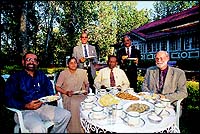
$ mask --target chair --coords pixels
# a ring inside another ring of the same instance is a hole
[[[29,133],[31,132],[27,129],[25,127],[23,120],[22,111],[18,110],[18,109],[6,107],[7,109],[12,111],[16,113],[18,117],[19,123],[19,125],[17,122],[14,128],[14,133],[20,133],[18,132],[25,133]],[[48,129],[55,124],[53,123],[55,122],[49,121],[45,121],[43,122],[45,127],[48,133]],[[62,98],[60,94],[61,93],[57,93],[60,95],[60,99],[58,100],[57,101],[57,106],[63,108]],[[55,93],[55,81],[53,80],[51,80],[51,81],[53,85],[54,91]]]
[[[177,101],[176,108],[176,124],[179,129],[179,119],[181,115],[181,103],[183,99],[181,99]]]
[[[17,122],[14,128],[14,133],[20,133],[18,132],[25,133],[29,133],[31,132],[27,129],[25,127],[23,120],[22,111],[18,110],[18,109],[6,107],[7,109],[12,111],[16,113],[18,117],[19,123],[19,125]],[[49,130],[47,129],[54,125],[54,122],[50,121],[44,121],[44,124],[47,131]]]

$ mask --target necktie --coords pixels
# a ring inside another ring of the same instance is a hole
[[[130,57],[129,52],[129,48],[127,48],[127,53],[128,57]]]
[[[88,57],[87,49],[86,48],[86,44],[84,47],[85,57]]]
[[[159,82],[159,91],[161,94],[164,83],[164,78],[163,73],[165,72],[161,71],[160,73]]]
[[[113,87],[115,86],[115,81],[114,77],[113,70],[111,70],[110,75],[110,86]]]

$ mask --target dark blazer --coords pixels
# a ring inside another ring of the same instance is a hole
[[[117,53],[118,63],[120,66],[120,68],[125,69],[125,68],[129,68],[131,65],[132,67],[137,66],[132,62],[134,61],[124,60],[124,62],[122,62],[122,56],[125,55],[126,55],[126,50],[124,46],[122,49],[121,47],[120,51],[119,49]],[[140,62],[141,58],[140,50],[134,48],[136,47],[132,46],[131,49],[131,53],[130,58],[138,58],[138,62]]]

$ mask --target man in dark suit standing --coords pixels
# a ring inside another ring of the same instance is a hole
[[[136,49],[135,46],[131,46],[131,42],[132,44],[130,37],[127,35],[126,34],[123,38],[123,41],[124,47],[122,48],[117,52],[118,62],[120,66],[120,68],[124,70],[128,78],[130,83],[130,87],[133,88],[135,89],[133,90],[137,90],[137,67],[138,63],[141,59],[141,57],[140,50]]]

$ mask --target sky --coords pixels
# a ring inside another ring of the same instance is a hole
[[[143,8],[147,8],[149,11],[149,9],[153,9],[153,2],[156,2],[154,1],[138,1],[136,2],[138,3],[136,7],[139,11],[140,10]]]

